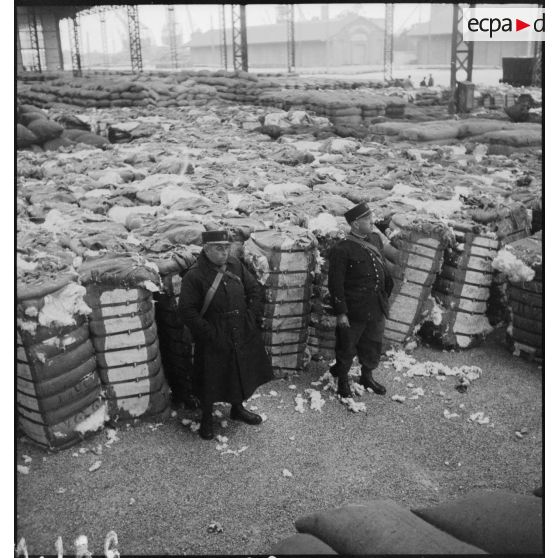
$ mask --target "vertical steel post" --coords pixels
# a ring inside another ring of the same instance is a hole
[[[176,21],[175,16],[174,5],[167,5],[167,12],[168,18],[167,18],[169,37],[170,53],[171,63],[173,70],[178,68],[177,41],[176,30]]]
[[[246,24],[245,5],[231,4],[232,28],[233,54],[233,66],[235,70],[241,69],[248,72],[247,40],[246,31]]]
[[[293,71],[295,67],[295,40],[294,17],[294,4],[287,4],[286,7],[287,40],[287,65],[289,73]]]
[[[384,45],[384,81],[389,82],[393,80],[393,35],[394,5],[390,3],[385,3],[385,22]]]
[[[72,72],[74,77],[81,77],[82,73],[80,46],[80,21],[76,13],[75,15],[68,19],[68,23],[70,38],[70,49],[72,65]]]
[[[138,5],[127,5],[128,26],[130,47],[130,53],[132,72],[139,73],[143,71],[141,44]]]
[[[449,114],[455,114],[457,108],[456,103],[457,86],[458,78],[457,73],[462,70],[465,71],[465,80],[472,81],[474,50],[474,42],[465,42],[463,39],[462,25],[463,19],[463,11],[462,6],[454,3],[453,10],[452,40],[451,49],[450,82],[451,95],[448,107]],[[474,7],[474,3],[469,6]]]
[[[33,58],[33,71],[42,72],[38,35],[36,13],[34,5],[28,8],[28,24],[30,32],[30,36],[31,46]]]
[[[108,42],[106,26],[106,7],[99,7],[99,14],[101,33],[101,37],[103,56],[103,62],[104,66],[108,68],[110,64],[109,56],[108,51]]]
[[[228,70],[227,49],[226,23],[225,16],[225,5],[221,4],[219,8],[219,21],[222,34],[220,49],[221,66],[226,70]]]

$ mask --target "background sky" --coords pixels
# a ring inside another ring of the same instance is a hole
[[[192,31],[205,31],[219,27],[219,4],[174,4],[177,32],[182,34],[184,42],[189,41]],[[150,36],[155,45],[162,45],[162,33],[167,21],[167,5],[139,5],[139,15],[142,26],[141,36]],[[430,15],[430,4],[412,4],[395,4],[394,19],[394,31],[397,33],[415,23],[428,20]],[[121,7],[114,13],[106,12],[106,26],[109,52],[113,53],[122,50],[122,37],[127,36],[127,19],[125,7]],[[81,16],[82,48],[84,52],[102,51],[101,30],[99,15]],[[352,11],[371,18],[384,18],[385,4],[379,3],[345,4],[328,4],[330,18],[334,18],[343,12]],[[263,5],[253,4],[246,7],[247,26],[276,23],[276,5],[271,4]],[[323,4],[295,4],[295,21],[309,20],[320,15]],[[61,29],[62,50],[69,50],[69,35],[67,27],[62,22]],[[230,28],[231,14],[230,4],[225,7],[226,25]]]

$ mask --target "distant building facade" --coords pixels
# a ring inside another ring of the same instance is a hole
[[[295,22],[295,67],[315,67],[353,65],[375,65],[383,63],[384,21],[366,18],[355,14],[338,19]],[[270,68],[285,67],[287,62],[287,24],[284,22],[275,24],[247,27],[248,59],[249,67]],[[189,44],[192,64],[203,66],[221,66],[220,49],[222,38],[222,29],[213,31],[193,33]],[[227,28],[227,58],[230,64],[232,60],[232,30]]]
[[[453,5],[433,5],[434,14],[430,21],[416,24],[403,34],[401,41],[405,44],[404,49],[416,52],[415,63],[421,65],[449,65],[451,61],[451,53],[453,10]],[[503,57],[531,56],[532,48],[529,42],[483,42],[479,41],[474,43],[474,66],[501,66]]]

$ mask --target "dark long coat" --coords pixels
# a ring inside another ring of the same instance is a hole
[[[393,281],[383,254],[383,244],[378,234],[372,233],[367,237],[367,241],[375,246],[381,253],[382,257],[372,256],[367,249],[349,239],[342,240],[332,247],[329,254],[329,263],[328,286],[330,292],[333,308],[336,315],[347,314],[350,322],[365,322],[374,321],[377,326],[372,336],[374,341],[381,341],[385,322],[389,309],[389,296],[393,287]]]
[[[204,404],[218,402],[240,403],[250,397],[257,387],[274,378],[270,360],[265,350],[259,327],[263,313],[263,289],[239,259],[229,256],[225,268],[239,279],[225,274],[204,317],[200,315],[206,294],[215,279],[217,268],[202,251],[197,261],[183,277],[178,309],[182,318],[194,336],[194,390]]]

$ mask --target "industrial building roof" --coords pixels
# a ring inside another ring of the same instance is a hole
[[[346,26],[359,20],[365,25],[375,27],[379,32],[383,32],[384,26],[384,20],[367,18],[356,15],[349,16],[338,19],[295,22],[295,29],[294,33],[296,42],[324,41],[341,32]],[[273,24],[247,27],[247,44],[258,44],[281,43],[287,41],[287,26],[285,22]],[[221,43],[222,31],[222,29],[193,33],[191,40],[188,44],[192,48],[217,45]],[[227,37],[231,37],[231,28],[226,29]]]

